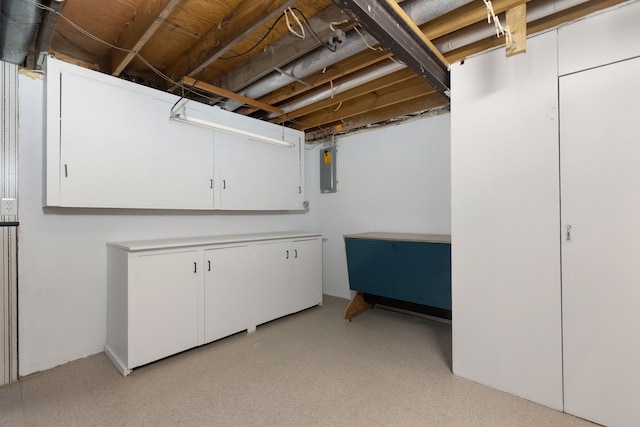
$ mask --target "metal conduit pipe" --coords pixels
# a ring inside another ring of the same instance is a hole
[[[333,53],[328,54],[324,46],[316,49],[308,54],[282,68],[284,73],[273,73],[245,88],[239,93],[244,96],[255,99],[259,98],[292,82],[289,74],[301,79],[362,51],[378,43],[375,38],[364,31],[360,30],[362,37],[355,31],[350,31],[346,36],[346,41]],[[420,25],[473,1],[471,0],[408,0],[400,4],[405,12],[416,24]],[[233,100],[228,100],[222,107],[233,112],[243,104]]]
[[[19,65],[23,64],[27,56],[30,44],[41,20],[41,10],[35,2],[20,0],[3,0],[1,6],[0,29],[0,60]]]
[[[325,89],[300,98],[292,102],[279,106],[286,114],[328,98],[332,95],[336,95],[371,80],[382,77],[405,67],[399,64],[393,63],[362,73],[354,73],[354,77],[343,81],[338,85],[334,85],[333,89]],[[440,38],[436,44],[441,53],[445,53],[495,35],[495,26],[482,21],[456,33]],[[532,22],[586,2],[588,0],[548,0],[541,3],[535,3],[528,5],[526,18],[527,22]],[[274,114],[269,114],[268,119],[275,118]]]
[[[494,26],[482,21],[450,35],[441,37],[435,44],[436,48],[442,53],[446,53],[459,48],[489,37],[496,35]],[[526,19],[527,23],[546,17],[586,2],[588,0],[546,0],[546,1],[527,3]]]
[[[313,90],[309,95],[277,107],[283,109],[285,114],[300,109],[317,102],[327,99],[333,95],[336,95],[359,86],[367,82],[387,75],[407,67],[405,64],[389,61],[387,64],[377,67],[373,70],[364,70],[353,73],[347,78],[334,82],[333,88],[330,87]],[[269,120],[278,116],[270,112],[267,116]]]

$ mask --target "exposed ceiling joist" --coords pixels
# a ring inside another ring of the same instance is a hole
[[[394,0],[383,0],[376,2],[371,2],[367,0],[332,0],[336,4],[353,17],[372,35],[384,46],[392,52],[418,75],[430,84],[441,93],[447,93],[450,87],[448,65],[444,58],[416,25],[398,5]]]
[[[260,52],[253,56],[243,64],[241,72],[231,72],[221,77],[217,83],[221,87],[236,91],[243,88],[274,71],[274,67],[282,67],[325,43],[333,33],[330,27],[331,22],[344,20],[344,15],[340,9],[334,6],[330,6],[306,22],[313,29],[312,34],[302,39],[298,39],[289,34],[276,41]],[[345,27],[345,31],[352,28],[355,24]]]
[[[407,67],[401,70],[364,84],[324,100],[313,103],[305,107],[286,113],[286,118],[290,120],[312,113],[316,111],[338,105],[342,103],[366,94],[374,92],[382,89],[405,81],[415,77],[415,73]],[[278,118],[273,118],[271,122],[277,122]]]
[[[187,75],[195,76],[234,47],[238,42],[248,35],[252,34],[281,13],[283,9],[291,6],[297,0],[242,0],[218,25],[212,28],[189,50],[189,54],[185,54],[184,60],[178,61],[168,70],[167,74],[176,81]],[[188,58],[196,58],[192,60]]]
[[[191,77],[185,76],[182,80],[183,85],[187,87],[194,87],[210,93],[222,96],[226,98],[233,99],[246,104],[251,105],[259,109],[261,109],[282,116],[285,112],[281,109],[259,101],[248,98],[222,88],[199,81]]]
[[[477,1],[468,4],[439,17],[419,27],[427,37],[432,40],[476,23],[487,20],[487,9],[484,2]],[[492,0],[492,6],[496,14],[500,13],[517,6],[532,0]]]
[[[114,49],[111,55],[111,74],[116,76],[120,74],[135,57],[135,53],[140,51],[156,32],[182,0],[144,0],[137,9],[130,23],[121,34],[116,45],[124,50]]]
[[[414,114],[418,112],[432,110],[442,106],[446,103],[446,99],[442,95],[437,92],[433,92],[412,99],[387,106],[379,109],[354,116],[347,119],[337,121],[323,125],[320,129],[307,131],[307,141],[311,142],[323,139],[337,133],[346,132],[365,127],[373,123],[380,123],[400,117]]]
[[[358,114],[364,111],[370,112],[374,110],[418,97],[435,91],[418,76],[413,76],[411,79],[371,92],[362,95],[358,97],[340,104],[301,117],[291,126],[299,129],[304,130],[324,125],[324,124],[338,120],[342,120]]]
[[[506,37],[506,56],[508,57],[527,52],[526,51],[526,36],[527,32],[526,13],[526,4],[522,4],[507,10],[506,13],[506,23],[510,33]]]

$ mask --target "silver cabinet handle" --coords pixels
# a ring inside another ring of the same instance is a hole
[[[571,233],[572,227],[571,225],[567,225],[566,228],[566,241],[571,241]]]

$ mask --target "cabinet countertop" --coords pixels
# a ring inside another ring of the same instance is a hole
[[[301,231],[284,231],[280,232],[270,232],[239,234],[205,236],[185,237],[156,239],[136,240],[113,242],[108,242],[107,245],[132,252],[139,251],[177,248],[234,243],[252,242],[268,240],[305,238],[314,237],[320,237],[321,233],[317,232]]]
[[[404,233],[376,232],[368,232],[366,233],[352,234],[342,236],[346,239],[360,239],[377,240],[400,241],[414,242],[437,243],[451,243],[451,236],[442,234],[426,234]]]

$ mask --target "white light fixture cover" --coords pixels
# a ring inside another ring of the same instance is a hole
[[[195,125],[215,130],[217,130],[233,134],[243,136],[250,139],[262,142],[285,147],[294,147],[294,144],[284,141],[245,131],[220,124],[192,117],[179,113],[175,113],[170,116],[171,119],[181,122]]]

